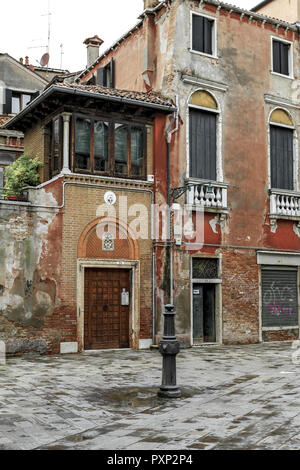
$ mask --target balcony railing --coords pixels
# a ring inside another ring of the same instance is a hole
[[[288,218],[297,220],[300,219],[300,192],[291,191],[287,190],[271,189],[270,192],[270,216],[274,218]]]
[[[203,180],[193,180],[189,179],[187,184],[194,184],[187,193],[187,203],[193,206],[205,208],[207,210],[227,211],[227,184],[223,183],[215,182],[211,182]]]

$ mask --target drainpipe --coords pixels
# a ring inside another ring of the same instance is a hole
[[[178,95],[176,95],[176,110],[173,114],[172,119],[166,131],[167,151],[167,189],[168,223],[168,232],[167,251],[167,255],[169,258],[170,273],[169,290],[169,304],[173,305],[174,300],[173,291],[173,260],[172,245],[171,222],[171,197],[170,174],[170,146],[173,134],[178,131]],[[175,121],[175,127],[172,131],[171,129]]]

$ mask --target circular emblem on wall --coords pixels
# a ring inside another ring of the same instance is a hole
[[[114,205],[116,202],[116,198],[117,200],[115,193],[111,191],[105,193],[104,198],[105,203],[109,205]]]

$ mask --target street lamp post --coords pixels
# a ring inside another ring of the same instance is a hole
[[[158,392],[158,396],[164,398],[180,398],[181,393],[176,383],[176,356],[180,350],[180,346],[175,335],[175,318],[174,305],[166,305],[164,315],[164,333],[162,339],[159,344],[159,351],[163,357],[162,384]]]

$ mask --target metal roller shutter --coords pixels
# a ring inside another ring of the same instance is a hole
[[[294,326],[298,325],[298,299],[297,276],[297,270],[283,270],[262,269],[262,327],[271,327]]]

